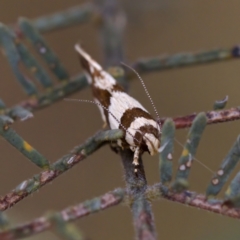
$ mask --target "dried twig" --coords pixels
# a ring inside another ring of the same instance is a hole
[[[230,121],[239,120],[240,118],[240,108],[238,107],[234,107],[236,108],[225,109],[227,110],[212,111],[206,112],[207,122],[207,124],[211,124],[228,122]],[[192,113],[194,114],[186,115],[187,116],[174,117],[173,120],[177,129],[186,128],[191,126],[193,121],[194,120],[198,113]],[[166,118],[162,118],[164,119],[161,119],[161,124],[162,122],[162,125]]]
[[[44,33],[50,32],[75,25],[77,24],[84,23],[88,22],[95,14],[97,14],[95,6],[92,4],[88,3],[82,5],[67,9],[67,10],[60,12],[37,18],[32,20],[32,22],[34,26],[39,32]],[[25,37],[21,30],[17,27],[19,26],[14,24],[15,25],[11,25],[15,33],[18,37]]]
[[[212,212],[224,215],[232,218],[236,218],[240,219],[240,209],[238,208],[234,208],[227,205],[227,204],[228,203],[223,200],[214,199],[214,198],[208,200],[208,199],[205,195],[194,192],[189,191],[185,191],[181,193],[172,192],[169,188],[160,183],[159,183],[147,188],[146,195],[147,195],[149,199],[154,200],[158,199],[162,197],[168,200],[169,200],[187,205]]]
[[[155,225],[153,219],[153,215],[150,202],[145,198],[145,192],[147,188],[147,181],[145,175],[143,164],[141,157],[139,160],[139,165],[135,173],[135,167],[132,163],[133,157],[133,152],[130,150],[121,150],[120,153],[122,161],[124,167],[126,186],[127,187],[126,192],[130,195],[131,203],[130,202],[132,212],[135,229],[137,239],[141,240],[146,239],[156,239]]]
[[[66,222],[72,221],[87,215],[98,212],[105,209],[118,204],[124,199],[124,189],[117,189],[113,191],[105,194],[99,197],[71,207],[65,209],[58,213],[61,215],[63,221]],[[52,221],[50,221],[49,216],[43,216],[28,223],[22,224],[13,228],[7,230],[0,233],[0,240],[13,240],[30,236],[41,232],[46,230],[50,228],[52,224]]]
[[[119,204],[124,201],[130,204],[131,208],[133,208],[133,203],[140,210],[136,216],[134,216],[136,229],[138,234],[137,237],[140,239],[155,239],[152,227],[152,218],[145,211],[149,211],[148,206],[143,204],[147,202],[139,198],[133,201],[134,195],[129,194],[130,189],[122,189],[118,188],[101,196],[77,205],[70,207],[59,212],[65,222],[72,221],[108,208]],[[240,209],[228,206],[223,200],[211,199],[208,200],[205,195],[196,193],[191,191],[186,191],[179,193],[174,192],[163,184],[159,183],[152,186],[147,187],[143,197],[149,201],[157,200],[163,198],[175,202],[198,208],[233,218],[240,219]],[[33,235],[48,229],[51,227],[51,223],[47,217],[43,216],[36,219],[30,222],[13,227],[0,233],[1,240],[13,240]],[[131,187],[132,194],[137,189]],[[137,190],[142,188],[138,186]]]
[[[61,174],[71,168],[91,154],[103,145],[108,141],[113,141],[123,136],[123,132],[120,130],[111,130],[103,132],[99,132],[94,136],[89,139],[83,144],[74,148],[71,153],[64,156],[60,159],[51,165],[49,170],[44,171],[36,175],[32,178],[24,181],[17,186],[14,190],[4,196],[0,197],[0,211],[5,210],[14,205],[18,202],[23,199],[53,180]]]
[[[188,67],[194,65],[204,64],[208,64],[212,62],[221,62],[225,60],[229,60],[238,59],[240,56],[240,46],[233,46],[235,47],[227,48],[216,49],[205,51],[201,51],[194,53],[178,53],[173,55],[161,56],[143,59],[138,60],[131,65],[140,73],[144,73],[158,71],[175,68],[182,67]],[[129,71],[128,74],[131,78],[132,75]]]

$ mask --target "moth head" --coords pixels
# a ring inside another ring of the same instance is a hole
[[[143,139],[147,147],[148,152],[153,156],[153,155],[157,154],[160,147],[160,144],[159,135],[152,133],[145,133],[143,137]]]
[[[149,124],[143,126],[138,129],[136,129],[134,136],[132,134],[132,136],[134,140],[134,144],[130,145],[130,149],[134,152],[138,146],[140,148],[140,152],[142,153],[146,151],[149,152],[150,155],[154,155],[159,152],[160,144],[160,137],[161,133],[160,131],[160,127],[157,127]],[[126,133],[130,134],[129,132]]]

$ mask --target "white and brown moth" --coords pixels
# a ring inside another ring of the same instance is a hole
[[[124,138],[118,140],[117,144],[123,148],[130,148],[134,153],[133,163],[137,168],[139,156],[145,151],[148,151],[152,156],[160,151],[160,137],[161,133],[159,124],[156,121],[142,105],[135,99],[127,94],[123,89],[111,75],[102,69],[103,68],[83,50],[80,45],[76,45],[75,48],[79,55],[81,64],[85,71],[88,81],[91,85],[95,103],[98,105],[103,120],[105,125],[107,124],[111,129],[122,129],[124,132]],[[134,172],[137,172],[136,167]]]

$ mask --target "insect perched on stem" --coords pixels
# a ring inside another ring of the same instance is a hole
[[[108,125],[112,129],[122,129],[125,134],[123,138],[118,140],[117,144],[123,148],[129,148],[134,152],[133,163],[135,166],[135,172],[137,172],[137,167],[139,164],[139,155],[146,151],[153,155],[160,151],[160,134],[161,136],[160,126],[157,122],[139,102],[127,94],[123,89],[111,75],[102,69],[102,67],[95,61],[78,45],[74,47],[79,54],[81,63],[86,73],[88,81],[91,85],[95,103],[98,105],[102,118],[104,122],[104,126]],[[152,103],[152,101],[143,82],[144,88]]]

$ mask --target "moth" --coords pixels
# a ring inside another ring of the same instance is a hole
[[[147,110],[135,99],[126,93],[123,89],[111,75],[105,71],[103,69],[96,61],[92,59],[88,53],[86,53],[80,45],[75,45],[75,48],[79,55],[81,64],[85,72],[88,81],[91,86],[96,105],[98,105],[104,125],[108,125],[111,129],[122,129],[124,132],[124,137],[118,140],[117,144],[123,148],[129,148],[134,152],[133,163],[135,166],[135,172],[137,172],[137,167],[139,164],[139,156],[146,151],[150,153],[150,155],[154,155],[160,151],[160,139],[161,131],[160,126]],[[143,84],[146,91],[144,83]],[[147,94],[149,96],[148,91]]]

